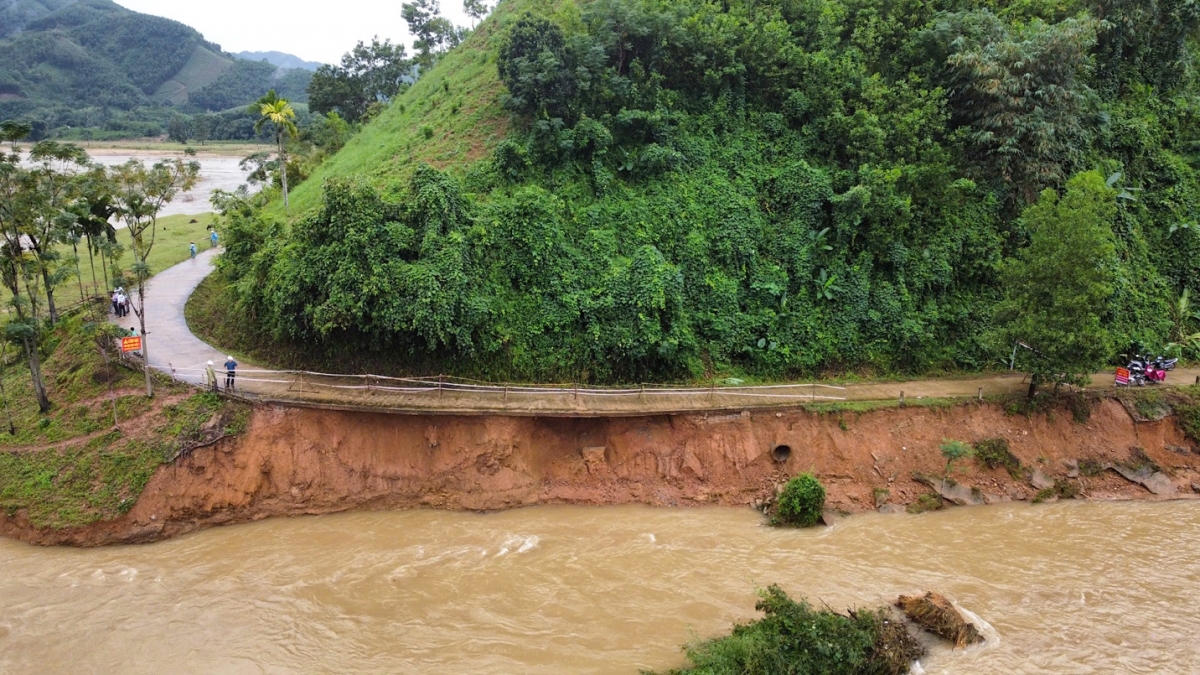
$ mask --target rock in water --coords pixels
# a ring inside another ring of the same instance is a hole
[[[923,596],[900,596],[896,605],[903,610],[907,617],[922,628],[953,642],[956,648],[962,648],[983,641],[983,637],[972,623],[967,621],[948,599],[940,594],[928,592]]]

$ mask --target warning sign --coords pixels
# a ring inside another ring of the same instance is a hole
[[[1131,374],[1129,370],[1125,368],[1117,368],[1115,382],[1118,385],[1129,385],[1130,381],[1130,376]]]
[[[125,337],[121,339],[122,352],[129,352],[140,351],[142,348],[142,337]]]

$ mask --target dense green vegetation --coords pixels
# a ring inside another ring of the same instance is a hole
[[[49,0],[41,2],[22,1],[0,8],[0,120],[21,119],[34,123],[34,140],[55,136],[79,138],[106,138],[160,135],[173,115],[239,110],[272,87],[297,102],[303,102],[311,71],[282,69],[264,62],[235,59],[185,25],[164,18],[132,12],[108,0]],[[223,118],[209,127],[208,138],[246,140],[253,138],[246,125],[236,125]]]
[[[116,518],[131,508],[155,470],[183,450],[208,439],[207,433],[239,433],[245,426],[250,409],[161,379],[159,395],[170,403],[160,407],[140,393],[141,372],[105,359],[99,347],[108,345],[110,359],[115,357],[111,344],[100,339],[103,327],[93,317],[103,317],[104,306],[98,306],[96,315],[82,310],[66,319],[41,342],[49,392],[56,405],[45,415],[38,410],[28,371],[13,362],[16,353],[10,348],[0,359],[0,474],[0,506],[9,516],[24,510],[34,526],[61,528]],[[200,428],[216,418],[221,428],[203,434]]]
[[[777,525],[800,527],[810,527],[816,525],[822,517],[826,496],[826,491],[817,478],[811,474],[804,474],[788,481],[779,496],[772,522]]]
[[[188,100],[193,106],[210,111],[222,111],[246,105],[259,97],[269,89],[274,89],[283,97],[297,103],[307,102],[307,87],[312,74],[304,70],[291,70],[276,80],[278,68],[264,61],[246,61],[238,60],[213,83],[191,95]]]
[[[762,591],[756,609],[764,613],[764,618],[734,628],[731,635],[689,644],[685,650],[692,666],[668,672],[674,675],[899,675],[909,672],[912,663],[923,655],[925,650],[908,632],[904,624],[893,620],[888,609],[860,610],[841,615],[829,610],[817,610],[806,602],[794,602],[776,585]]]
[[[1200,233],[1193,225],[1197,205],[1195,81],[1190,58],[1200,10],[1188,2],[944,0],[792,0],[750,1],[652,0],[565,3],[511,0],[294,192],[292,204],[308,213],[292,223],[235,209],[222,268],[230,304],[265,335],[320,358],[341,352],[375,353],[396,371],[432,370],[505,379],[631,380],[688,378],[730,372],[774,379],[836,371],[907,373],[988,368],[1008,361],[1016,333],[1036,350],[1017,356],[1031,370],[1077,373],[1074,364],[1097,365],[1133,348],[1163,349],[1172,331],[1170,306],[1185,289],[1200,290]],[[1097,213],[1105,248],[1083,260],[1105,276],[1076,301],[1061,295],[1054,308],[1086,306],[1091,327],[1059,346],[1050,325],[1013,332],[1003,308],[1046,290],[1018,285],[1022,265],[1032,281],[1051,282],[1058,258],[1025,251],[1041,232],[1070,224]],[[1072,367],[1039,368],[1030,355],[1058,351],[1078,357]]]

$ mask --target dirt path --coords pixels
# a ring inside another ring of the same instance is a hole
[[[562,387],[503,387],[422,380],[396,380],[366,376],[325,376],[260,369],[243,361],[238,370],[238,392],[251,398],[337,409],[431,413],[590,416],[623,415],[647,415],[682,412],[716,412],[841,400],[866,401],[941,399],[1022,393],[1029,385],[1022,374],[1003,374],[964,378],[848,384],[844,387],[803,384],[788,384],[766,387],[676,389],[658,388],[609,390]],[[213,260],[219,251],[208,251],[154,276],[147,284],[147,327],[151,366],[192,384],[201,383],[206,362],[213,361],[222,381],[225,354],[197,338],[187,326],[183,308],[193,291],[213,270]],[[1169,385],[1187,385],[1200,381],[1200,367],[1171,372]],[[1096,373],[1091,389],[1112,388],[1113,373]]]

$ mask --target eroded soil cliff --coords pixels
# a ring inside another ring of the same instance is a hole
[[[909,408],[860,413],[818,414],[799,410],[603,419],[413,416],[272,407],[256,409],[246,435],[195,451],[158,470],[133,510],[118,520],[71,530],[37,530],[20,514],[0,516],[0,533],[40,544],[96,545],[151,541],[210,526],[291,515],[327,513],[352,509],[428,508],[490,510],[542,504],[752,505],[774,496],[777,486],[792,475],[812,470],[827,487],[830,508],[851,512],[882,508],[896,510],[932,492],[930,476],[981,503],[1030,499],[1052,482],[1085,499],[1190,497],[1200,457],[1173,419],[1137,423],[1117,400],[1099,402],[1086,423],[1074,422],[1069,413],[1030,416],[1011,415],[992,404],[962,405],[945,409]],[[1015,475],[968,460],[957,463],[944,483],[946,463],[939,448],[946,439],[973,442],[1003,437],[1025,469]],[[1158,495],[1105,466],[1159,477]]]

